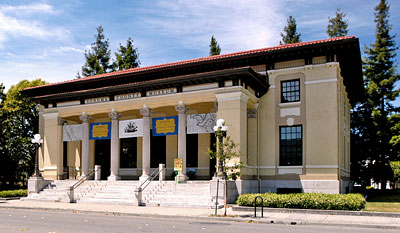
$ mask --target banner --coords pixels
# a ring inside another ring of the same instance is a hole
[[[187,118],[187,134],[195,134],[210,133],[214,133],[213,127],[216,125],[216,113],[208,113],[206,114],[198,114],[188,115]]]
[[[142,137],[143,135],[143,120],[141,119],[131,119],[133,120],[129,120],[119,121],[119,138],[125,138],[138,137]]]
[[[81,141],[83,137],[82,134],[82,125],[80,124],[76,124],[78,125],[63,125],[63,141]]]
[[[172,116],[168,117],[164,117],[156,118],[152,118],[152,124],[153,128],[152,133],[153,136],[159,136],[174,135],[178,134],[178,116]]]
[[[110,139],[111,137],[111,122],[103,122],[101,123],[92,123],[90,124],[89,139],[91,140],[95,140]]]

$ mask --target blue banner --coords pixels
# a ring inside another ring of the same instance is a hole
[[[152,133],[153,136],[159,136],[174,135],[178,134],[178,116],[172,116],[168,117],[164,117],[156,118],[152,118],[152,124],[153,128]]]
[[[111,122],[103,122],[101,123],[92,123],[90,124],[89,139],[92,140],[97,140],[110,139],[111,137]]]

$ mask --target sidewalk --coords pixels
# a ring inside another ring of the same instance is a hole
[[[383,216],[370,216],[336,215],[311,212],[304,211],[303,213],[299,212],[295,213],[275,212],[268,212],[268,210],[264,210],[264,217],[260,219],[261,211],[257,213],[258,218],[254,218],[254,210],[250,211],[235,211],[230,208],[226,209],[228,217],[214,217],[215,209],[209,209],[180,208],[172,207],[142,207],[122,205],[89,204],[77,203],[68,203],[48,202],[30,201],[10,200],[0,202],[0,208],[27,209],[35,209],[57,211],[68,211],[92,213],[117,214],[135,216],[145,216],[169,218],[188,218],[208,220],[221,221],[254,222],[269,224],[315,225],[322,225],[375,228],[384,229],[400,229],[400,218]],[[221,215],[224,213],[224,209],[219,209],[217,214]]]

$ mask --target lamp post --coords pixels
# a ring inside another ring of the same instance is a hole
[[[35,134],[31,141],[35,146],[36,153],[35,160],[35,170],[33,176],[34,177],[41,177],[39,170],[38,157],[38,152],[39,148],[43,142],[43,138],[42,140],[40,134]]]
[[[225,158],[223,149],[224,147],[223,142],[223,138],[226,137],[226,133],[229,127],[225,126],[225,121],[222,119],[218,119],[216,125],[213,129],[214,129],[216,136],[218,139],[218,177],[219,177],[223,178],[225,182],[224,193],[224,207],[225,211],[224,212],[224,216],[226,216],[227,208],[227,175],[224,169],[225,164],[224,163]],[[219,179],[217,179],[217,182],[219,182]]]
[[[223,154],[223,138],[226,137],[226,133],[229,127],[225,126],[225,121],[222,119],[218,119],[216,125],[213,129],[214,129],[216,137],[218,138],[218,177],[221,177],[226,178],[225,176],[223,158],[222,160]]]

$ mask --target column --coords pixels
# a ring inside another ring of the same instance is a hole
[[[178,113],[178,158],[183,160],[183,165],[182,172],[178,174],[177,179],[176,177],[177,180],[182,182],[187,180],[186,171],[186,112],[188,108],[184,105],[182,101],[179,101],[179,104],[175,106],[175,108]]]
[[[63,136],[62,138],[63,132],[63,126],[66,121],[63,119],[59,117],[58,116],[58,121],[57,132],[58,130],[57,137],[58,153],[57,172],[57,179],[64,179],[64,167],[68,166],[65,164],[63,164],[64,153],[63,152]]]
[[[140,108],[140,114],[143,115],[143,131],[142,152],[142,175],[140,178],[141,182],[142,181],[146,180],[150,174],[150,122],[150,115],[152,111],[151,111],[145,104],[141,110]]]
[[[120,177],[118,176],[119,166],[119,150],[118,152],[119,146],[119,132],[118,134],[119,126],[118,119],[120,118],[120,114],[118,114],[113,108],[109,114],[109,116],[112,120],[111,131],[111,160],[111,173],[109,177],[108,178],[109,181],[113,181],[120,180]]]
[[[91,117],[84,112],[81,114],[80,119],[82,122],[82,147],[81,170],[81,175],[82,177],[88,175],[89,173],[89,122],[91,118]]]

